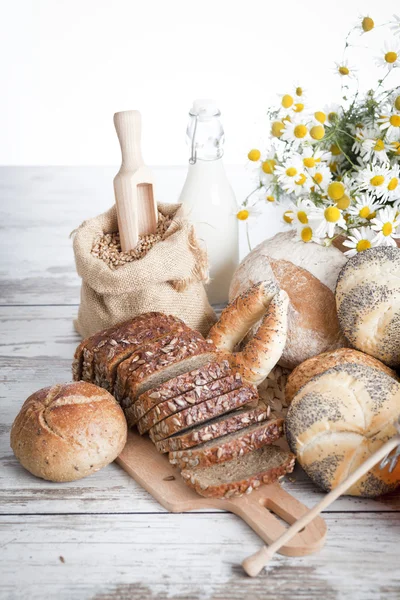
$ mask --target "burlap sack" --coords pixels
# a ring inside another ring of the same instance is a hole
[[[105,233],[110,233],[118,230],[117,218],[115,205],[105,213],[84,222],[73,234],[74,238],[73,242],[77,272],[82,279],[81,298],[78,317],[74,322],[76,330],[84,337],[148,311],[158,311],[176,316],[201,333],[206,334],[216,319],[215,314],[208,301],[203,284],[208,278],[207,256],[198,243],[193,226],[186,218],[182,206],[178,204],[158,204],[159,211],[166,216],[175,216],[163,240],[157,243],[141,258],[112,270],[104,261],[92,255],[91,251],[95,240]]]

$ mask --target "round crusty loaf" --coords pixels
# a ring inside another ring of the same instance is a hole
[[[395,424],[400,414],[400,383],[382,370],[365,365],[352,363],[339,365],[313,378],[296,394],[289,408],[286,421],[286,434],[290,448],[297,456],[299,462],[315,484],[327,491],[337,487],[341,482],[389,439],[396,434]],[[349,489],[347,494],[368,497],[374,497],[395,489],[400,483],[400,460],[391,474],[387,466],[381,470],[378,464]]]
[[[359,253],[348,261],[339,274],[336,291],[336,299],[339,321],[344,334],[352,346],[379,359],[386,364],[393,367],[400,366],[400,250],[396,247],[381,247],[372,248]]]
[[[340,330],[336,310],[334,292],[338,273],[346,262],[346,258],[335,246],[323,247],[317,244],[297,242],[293,232],[279,233],[272,238],[261,243],[244,259],[234,274],[230,289],[230,297],[231,301],[252,285],[262,280],[275,282],[288,293],[290,299],[287,341],[279,365],[292,369],[307,359],[320,353],[346,345]]]
[[[337,365],[352,363],[363,364],[379,369],[391,376],[397,378],[395,371],[394,371],[376,359],[368,355],[353,349],[347,348],[342,348],[313,357],[304,362],[291,372],[288,378],[285,390],[285,400],[289,403],[301,388],[305,384],[316,375],[320,374]]]
[[[97,471],[114,460],[122,450],[126,442],[127,434],[127,424],[122,410],[111,394],[95,385],[81,381],[72,383],[60,384],[37,391],[26,400],[14,422],[11,431],[11,446],[15,455],[22,465],[35,476],[52,481],[60,482],[77,480]]]

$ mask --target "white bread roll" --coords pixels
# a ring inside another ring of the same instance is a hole
[[[347,258],[334,246],[324,247],[314,243],[296,242],[294,232],[278,233],[272,238],[263,242],[247,255],[234,274],[230,289],[230,301],[234,300],[237,296],[259,281],[274,282],[289,295],[288,333],[286,345],[279,364],[288,368],[294,368],[308,358],[347,344],[340,331],[336,310],[334,293],[337,277]]]
[[[47,480],[59,482],[78,480],[102,468],[114,460],[122,450],[126,442],[127,434],[127,424],[122,410],[113,397],[107,391],[89,383],[83,381],[57,385],[39,390],[33,394],[26,400],[14,422],[11,431],[11,447],[22,466],[36,476]]]
[[[396,247],[382,247],[372,248],[359,253],[348,261],[339,274],[336,291],[336,300],[339,320],[343,333],[352,346],[380,360],[391,367],[400,367],[400,249]]]
[[[292,401],[286,418],[286,433],[290,448],[295,453],[300,464],[317,486],[327,491],[333,489],[388,440],[396,434],[395,423],[400,414],[400,384],[388,374],[378,369],[366,365],[353,363],[339,365],[313,378],[301,388]],[[400,460],[393,472],[389,473],[388,467],[382,470],[377,465],[348,490],[348,494],[357,496],[374,497],[393,490],[400,484]]]

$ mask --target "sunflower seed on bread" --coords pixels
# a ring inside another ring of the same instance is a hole
[[[187,485],[193,488],[196,492],[205,497],[224,498],[235,497],[250,493],[261,485],[272,483],[293,470],[295,462],[295,456],[291,453],[272,445],[268,445],[244,455],[224,463],[203,468],[182,469],[181,474]]]

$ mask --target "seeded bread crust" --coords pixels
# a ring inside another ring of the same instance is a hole
[[[112,392],[115,382],[117,369],[118,365],[140,349],[145,345],[154,344],[157,340],[171,335],[178,336],[184,333],[189,333],[192,331],[183,323],[176,322],[175,318],[166,317],[165,322],[155,319],[148,323],[144,323],[139,327],[135,327],[132,332],[130,327],[124,332],[117,336],[113,336],[95,352],[94,365],[94,383]]]
[[[270,412],[270,408],[261,403],[257,407],[250,409],[241,409],[229,414],[214,418],[205,424],[198,425],[189,429],[184,432],[155,443],[157,450],[161,453],[166,453],[172,451],[184,450],[196,446],[200,443],[219,438],[227,434],[243,429],[252,424],[265,421],[269,416]]]
[[[203,468],[235,459],[264,446],[264,445],[271,444],[283,435],[283,419],[278,419],[252,425],[238,432],[202,444],[191,449],[180,451],[170,452],[169,456],[169,460],[171,464],[175,465],[181,469],[198,467]]]
[[[210,400],[207,400],[196,406],[192,406],[163,420],[150,429],[149,435],[153,442],[167,438],[176,433],[184,431],[194,425],[206,422],[215,417],[232,411],[247,404],[258,400],[258,394],[255,387],[247,385],[239,389]]]
[[[209,470],[219,468],[223,465],[217,465],[204,469],[186,469],[180,472],[187,485],[192,488],[199,494],[204,497],[223,498],[240,497],[244,494],[248,494],[263,484],[269,484],[274,482],[284,475],[293,471],[295,461],[295,457],[292,453],[287,452],[276,446],[266,446],[248,454],[246,457],[230,460],[230,464],[240,461],[243,466],[249,456],[250,457],[255,453],[266,454],[265,468],[256,473],[250,475],[237,481],[217,482],[213,485],[205,484],[201,477],[205,474],[209,476]],[[271,466],[271,452],[275,453],[275,466]]]
[[[133,416],[137,421],[160,403],[169,400],[193,390],[198,386],[203,386],[232,374],[232,370],[228,360],[221,359],[219,362],[210,362],[199,368],[173,378],[157,387],[146,392],[139,397],[133,408]]]
[[[163,402],[157,405],[137,422],[138,430],[140,434],[144,434],[156,424],[168,417],[181,411],[191,406],[197,405],[205,401],[227,393],[243,386],[243,381],[240,374],[236,373],[202,386],[198,386],[193,390],[169,400]],[[131,408],[126,411],[126,417],[130,425],[134,425],[136,421],[133,416],[134,408],[139,403],[139,399]]]
[[[183,360],[203,353],[212,352],[214,348],[213,344],[205,340],[198,332],[192,331],[188,333],[181,333],[176,336],[172,334],[148,345],[118,365],[114,391],[114,395],[125,409],[134,403],[142,392],[147,390],[146,381],[152,374],[159,372]],[[175,376],[172,372],[171,377]]]

